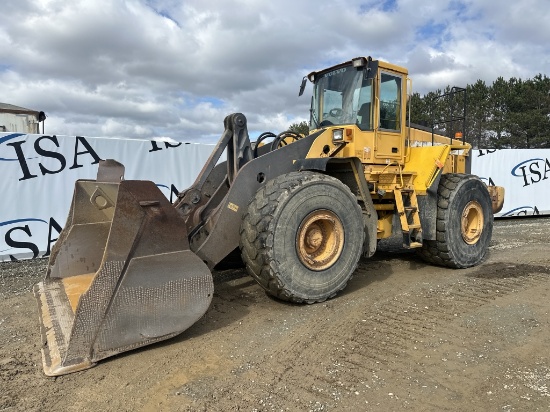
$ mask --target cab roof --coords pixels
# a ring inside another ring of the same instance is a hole
[[[307,76],[310,81],[315,78],[316,75],[335,70],[344,67],[348,66],[354,63],[354,62],[363,60],[364,64],[370,62],[377,63],[378,67],[400,73],[408,76],[408,70],[401,66],[396,65],[380,60],[375,60],[370,56],[366,57],[360,57],[354,58],[350,60],[327,68],[317,71],[313,71]]]

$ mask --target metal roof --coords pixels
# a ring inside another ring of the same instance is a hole
[[[9,104],[3,103],[0,102],[0,112],[8,113],[21,114],[27,113],[30,114],[34,114],[38,115],[39,111],[25,108]]]

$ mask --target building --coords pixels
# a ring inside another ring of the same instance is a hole
[[[0,132],[13,132],[35,134],[44,133],[44,123],[46,116],[44,112],[29,109],[5,103],[0,103]],[[42,123],[42,131],[40,131],[40,123]]]

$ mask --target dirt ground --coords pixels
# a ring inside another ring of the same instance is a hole
[[[387,241],[372,259],[362,261],[347,289],[336,298],[316,305],[291,305],[272,299],[240,269],[215,273],[215,297],[207,314],[189,330],[174,339],[102,361],[92,369],[56,378],[45,377],[42,372],[37,308],[30,289],[43,275],[46,264],[44,260],[0,264],[0,411],[398,411],[550,411],[550,217],[497,221],[487,261],[478,267],[459,271],[425,265],[416,255]]]

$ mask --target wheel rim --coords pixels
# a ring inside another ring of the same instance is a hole
[[[462,213],[461,226],[462,237],[467,244],[474,245],[480,238],[482,233],[484,220],[482,207],[477,201],[472,201],[467,204]]]
[[[316,210],[308,215],[302,222],[298,230],[296,241],[296,248],[298,256],[302,263],[308,268],[315,271],[319,271],[324,270],[332,266],[338,259],[342,252],[344,244],[344,231],[342,223],[336,214],[328,210]]]

